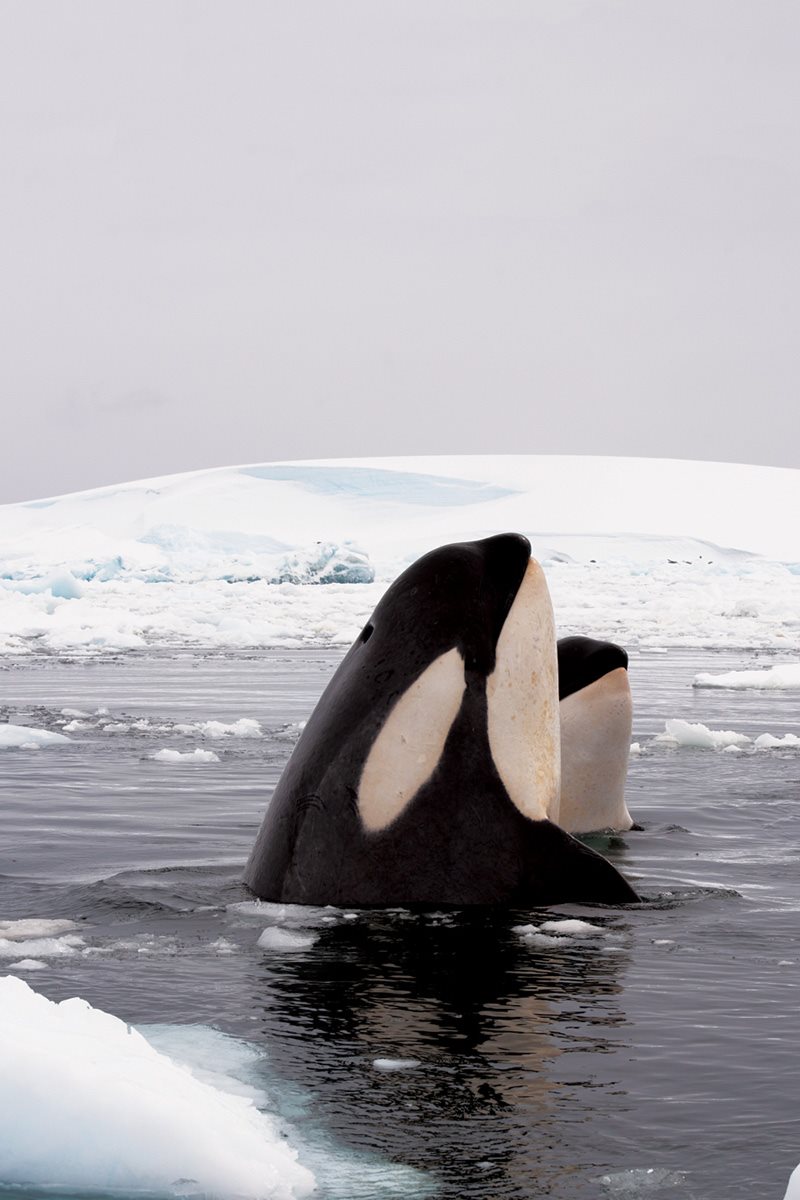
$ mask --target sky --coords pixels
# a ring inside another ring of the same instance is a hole
[[[682,457],[800,467],[797,390],[800,313],[800,5],[778,0],[82,0],[0,0],[0,503],[214,465],[304,457],[431,453],[566,453]]]

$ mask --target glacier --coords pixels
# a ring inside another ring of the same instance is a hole
[[[513,529],[526,534],[547,575],[561,635],[583,631],[653,653],[678,646],[768,649],[782,652],[789,665],[800,660],[800,534],[793,516],[800,508],[800,471],[719,463],[572,456],[490,455],[359,459],[253,464],[173,475],[0,507],[0,654],[45,654],[70,657],[158,648],[198,647],[228,650],[268,647],[346,646],[354,639],[390,582],[410,561],[437,545]]]

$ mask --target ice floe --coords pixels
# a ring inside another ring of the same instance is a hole
[[[273,952],[289,952],[306,950],[312,947],[318,939],[318,934],[276,926],[269,926],[262,933],[258,939],[257,944],[262,949]]]
[[[215,752],[199,748],[186,752],[181,752],[177,750],[168,748],[162,748],[151,756],[154,761],[176,763],[220,763],[220,758]]]
[[[607,938],[610,932],[603,927],[575,918],[548,919],[537,926],[531,923],[512,927],[512,932],[528,945],[542,948],[559,945],[577,944],[588,939]]]
[[[757,749],[762,750],[778,748],[800,748],[800,737],[789,732],[781,737],[777,737],[768,733],[764,733],[755,738],[754,745]]]
[[[36,749],[69,743],[71,739],[63,734],[41,729],[5,723],[0,723],[0,749]]]
[[[800,662],[773,666],[769,668],[727,672],[720,674],[702,673],[695,675],[693,683],[694,688],[712,688],[742,690],[750,689],[767,690],[781,690],[800,689]]]
[[[107,1190],[262,1200],[297,1200],[314,1190],[314,1175],[301,1164],[276,1121],[258,1110],[251,1096],[241,1094],[241,1087],[210,1084],[160,1051],[127,1023],[75,997],[55,1004],[17,977],[0,978],[0,1107],[5,1115],[0,1125],[0,1183],[98,1192]]]
[[[750,743],[751,739],[746,735],[728,730],[712,730],[700,723],[691,723],[681,719],[674,719],[665,721],[665,732],[656,736],[654,741],[688,747],[721,749],[731,746],[740,746]]]
[[[767,732],[760,734],[754,738],[743,733],[729,730],[713,730],[701,723],[690,723],[681,719],[674,719],[665,721],[665,730],[651,739],[654,745],[720,750],[729,753],[778,749],[794,749],[800,747],[800,737],[791,733],[778,737]]]

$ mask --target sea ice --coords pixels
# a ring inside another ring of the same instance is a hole
[[[45,1186],[56,1189],[141,1192],[259,1200],[296,1200],[311,1193],[316,1183],[270,1117],[258,1110],[250,1097],[207,1082],[159,1051],[130,1025],[76,997],[54,1004],[17,977],[0,978],[0,1111],[0,1182],[7,1185]]]
[[[160,762],[204,763],[221,761],[215,752],[197,748],[188,752],[182,752],[167,748],[163,748],[151,756],[153,760]]]
[[[700,723],[693,724],[683,720],[675,719],[665,721],[665,732],[656,736],[655,741],[685,747],[722,749],[732,746],[740,746],[751,743],[751,739],[746,735],[727,730],[712,730]]]
[[[606,931],[604,928],[579,919],[562,919],[558,920],[549,920],[542,923],[540,930],[546,933],[552,933],[562,935],[576,935],[580,936],[597,934],[604,935]]]
[[[717,675],[706,673],[696,674],[693,683],[694,688],[715,688],[740,690],[749,689],[772,690],[786,690],[800,688],[800,662],[775,666],[762,670],[733,671]]]
[[[764,733],[755,738],[754,744],[756,749],[789,748],[800,748],[800,737],[794,734],[788,733],[781,737],[777,737],[768,733]]]
[[[27,727],[4,723],[0,723],[0,749],[17,748],[29,749],[70,743],[71,739],[62,734],[35,728]]]
[[[291,952],[309,949],[317,941],[318,935],[311,933],[306,933],[285,928],[271,926],[266,928],[258,939],[257,945],[265,950],[279,952]]]

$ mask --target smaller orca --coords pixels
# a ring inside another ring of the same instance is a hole
[[[571,837],[547,816],[558,803],[560,783],[559,707],[554,619],[545,577],[522,535],[504,534],[473,542],[444,546],[420,558],[394,581],[325,689],[277,785],[245,870],[245,884],[263,900],[316,905],[387,906],[402,904],[471,905],[509,904],[544,905],[566,902],[628,903],[639,897],[609,861]]]
[[[612,643],[575,635],[558,640],[558,656],[561,733],[561,790],[557,821],[564,830],[577,834],[602,831],[624,832],[635,827],[624,798],[632,731],[632,702],[627,670],[628,656],[624,649]]]

